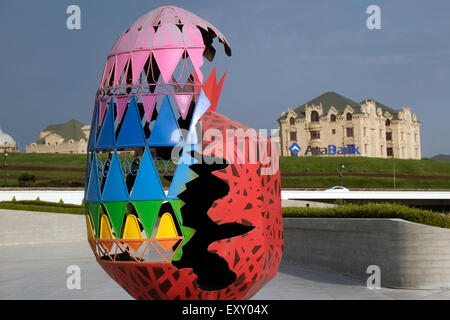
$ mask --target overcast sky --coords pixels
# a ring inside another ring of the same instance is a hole
[[[37,139],[37,133],[49,124],[62,123],[74,118],[86,124],[90,121],[95,93],[108,51],[117,37],[140,16],[162,5],[176,5],[191,11],[215,25],[229,40],[233,53],[232,57],[227,57],[220,46],[214,63],[220,74],[229,70],[217,111],[255,128],[277,128],[276,120],[282,111],[296,107],[327,91],[335,91],[355,101],[374,98],[392,108],[411,107],[421,122],[422,156],[427,157],[440,153],[450,153],[450,0],[419,1],[413,0],[378,1],[352,0],[282,0],[172,1],[74,0],[42,1],[0,0],[0,38],[2,43],[0,53],[0,128],[18,140],[21,148]],[[75,3],[81,7],[81,30],[67,30],[66,25],[66,7]],[[373,3],[381,7],[381,30],[370,30],[366,27],[367,7]]]

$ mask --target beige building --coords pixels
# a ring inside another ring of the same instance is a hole
[[[15,140],[9,135],[5,133],[0,129],[0,152],[3,153],[14,152],[18,150],[18,148]]]
[[[72,119],[66,123],[53,125],[49,126],[38,134],[38,141],[26,146],[26,153],[86,153],[90,130],[90,126],[82,124],[76,120]]]
[[[372,99],[367,99],[358,103],[333,92],[327,92],[297,108],[283,112],[279,120],[281,155],[286,156],[294,155],[289,149],[295,141],[301,149],[296,156],[356,156],[385,158],[390,157],[405,159],[421,159],[420,134],[420,124],[416,115],[412,113],[410,108],[404,107],[400,110],[394,110]]]

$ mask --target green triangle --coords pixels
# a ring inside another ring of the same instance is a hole
[[[147,236],[147,238],[151,238],[153,229],[154,229],[156,221],[160,208],[162,204],[165,200],[153,200],[149,201],[131,201],[137,212],[140,220],[141,221]]]
[[[99,234],[100,216],[99,211],[100,203],[98,202],[86,202],[85,204],[90,215],[94,227],[94,231],[97,238]]]
[[[176,252],[172,258],[172,261],[179,261],[181,258],[183,254],[182,247],[180,247]]]
[[[172,259],[173,261],[177,261],[180,260],[183,254],[183,253],[182,249],[185,244],[187,244],[194,234],[195,234],[196,230],[192,228],[183,226],[181,226],[182,231],[184,238],[184,239],[180,247],[174,255]]]
[[[121,237],[122,229],[123,222],[125,214],[125,209],[128,203],[129,202],[104,202],[103,205],[104,205],[113,227],[116,239]]]
[[[178,200],[169,200],[170,203],[177,218],[180,226],[183,224],[183,221],[180,208],[185,204],[182,200],[176,199]]]

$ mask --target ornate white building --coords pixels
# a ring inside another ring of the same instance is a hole
[[[49,126],[38,134],[38,141],[26,146],[26,153],[86,153],[90,130],[90,126],[82,124],[76,120],[72,119],[66,123],[53,125]]]
[[[333,92],[327,92],[295,109],[283,112],[279,120],[281,155],[286,156],[294,155],[289,149],[295,142],[302,149],[296,156],[359,156],[384,158],[391,157],[405,159],[421,159],[420,132],[420,123],[409,107],[404,107],[400,110],[394,110],[372,99],[367,99],[358,103]]]
[[[5,133],[0,129],[0,152],[2,153],[9,152],[13,152],[17,151],[18,148],[15,140],[9,135]]]

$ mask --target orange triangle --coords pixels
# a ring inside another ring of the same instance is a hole
[[[141,246],[143,242],[142,240],[127,240],[123,242],[130,247],[136,252],[138,251]]]
[[[215,66],[205,82],[202,87],[206,96],[207,96],[210,101],[211,105],[208,111],[216,111],[217,106],[219,98],[227,72],[226,71],[217,84],[216,70]]]
[[[208,109],[211,111],[216,111],[217,106],[220,95],[223,85],[227,72],[226,70],[218,84],[216,86],[214,94],[213,100],[211,103],[211,107]]]
[[[167,252],[181,239],[165,239],[161,238],[159,239],[155,239],[156,242]]]
[[[201,91],[201,82],[195,70],[195,69],[193,70],[194,76],[194,99],[195,103],[197,101],[197,97],[198,95]]]

